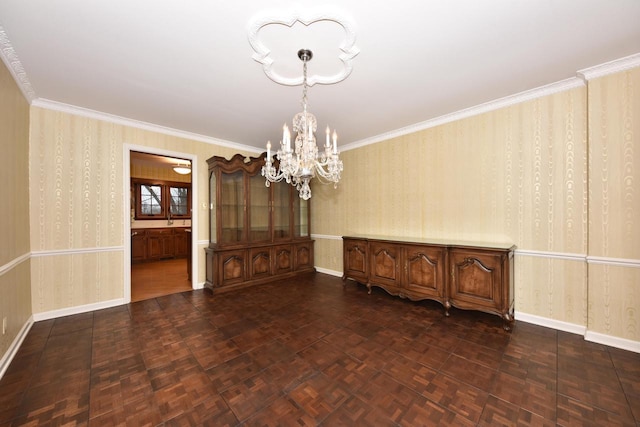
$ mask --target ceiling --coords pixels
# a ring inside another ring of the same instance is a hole
[[[308,66],[310,79],[318,82],[308,90],[309,110],[316,115],[321,130],[328,125],[339,133],[339,146],[349,145],[504,97],[576,77],[577,71],[640,53],[640,0],[402,0],[391,2],[364,0],[318,1],[254,0],[232,1],[192,0],[112,0],[103,2],[62,0],[1,0],[0,5],[0,54],[32,104],[94,114],[188,134],[203,140],[263,151],[267,140],[280,141],[282,125],[301,109],[302,86],[289,85],[301,81],[302,65],[296,52],[303,47],[315,52]]]

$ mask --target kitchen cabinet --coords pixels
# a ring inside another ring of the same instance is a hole
[[[157,228],[135,229],[131,229],[131,257],[132,263],[155,261],[172,258],[184,258],[188,257],[188,250],[191,244],[190,237],[190,233],[187,233],[188,228]]]

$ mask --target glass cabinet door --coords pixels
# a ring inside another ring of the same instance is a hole
[[[216,215],[217,217],[216,204],[217,200],[216,199],[216,172],[211,172],[209,178],[210,182],[209,183],[209,200],[210,204],[209,208],[210,228],[210,237],[209,235],[210,243],[216,244],[217,240]]]
[[[290,195],[292,186],[283,182],[272,184],[273,190],[273,217],[274,239],[285,239],[291,237],[290,227]]]
[[[250,229],[249,240],[254,241],[269,241],[271,237],[269,225],[269,199],[270,187],[265,186],[265,179],[259,174],[249,177],[250,195]]]
[[[310,237],[309,226],[309,201],[302,199],[295,194],[293,198],[294,232],[294,237]]]
[[[246,210],[244,188],[244,174],[241,170],[233,173],[225,173],[221,174],[221,190],[220,211],[221,230],[220,243],[227,243],[240,242],[245,240],[245,214]]]

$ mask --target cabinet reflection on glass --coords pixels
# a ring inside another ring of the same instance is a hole
[[[218,291],[228,290],[257,284],[297,274],[315,271],[313,256],[313,242],[310,235],[310,202],[300,199],[294,187],[284,182],[272,183],[267,187],[260,172],[264,162],[264,156],[248,159],[238,154],[228,160],[217,156],[208,159],[209,172],[210,242],[206,251],[206,287]]]

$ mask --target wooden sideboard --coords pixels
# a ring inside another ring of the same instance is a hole
[[[365,284],[371,293],[371,286],[380,287],[390,294],[415,301],[427,299],[438,301],[443,305],[447,316],[451,306],[463,309],[477,310],[498,315],[504,320],[504,328],[509,331],[514,318],[513,263],[515,246],[508,244],[453,242],[433,240],[407,239],[377,236],[344,236],[343,241],[344,280],[349,279]]]

